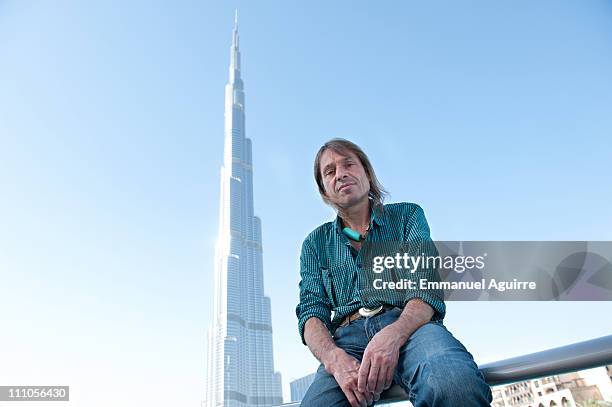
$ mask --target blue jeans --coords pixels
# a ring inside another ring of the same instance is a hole
[[[397,367],[394,376],[394,384],[399,384],[406,392],[414,407],[471,406],[490,406],[492,396],[490,388],[485,381],[472,356],[466,349],[446,328],[441,321],[427,323],[418,329],[401,348]],[[336,330],[334,337],[335,343],[349,354],[361,361],[366,346],[376,333],[396,320],[403,310],[399,308],[394,308],[384,313],[371,317],[354,321],[347,325]],[[350,406],[335,378],[320,365],[313,382],[301,403],[301,407],[331,407]]]

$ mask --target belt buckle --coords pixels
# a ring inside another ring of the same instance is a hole
[[[383,308],[382,304],[381,306],[380,306],[376,308],[369,308],[363,307],[358,310],[359,314],[364,317],[370,317],[375,315],[379,313]]]

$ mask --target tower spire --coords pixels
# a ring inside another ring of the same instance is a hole
[[[233,32],[232,47],[234,49],[238,49],[239,45],[238,30],[238,12],[236,8],[235,10],[235,15]]]
[[[230,61],[229,74],[231,83],[238,82],[240,81],[240,56],[239,45],[238,24],[237,20],[238,16],[238,12],[236,8],[235,11],[234,26],[232,36],[232,44],[230,48]],[[241,89],[242,85],[237,86]]]

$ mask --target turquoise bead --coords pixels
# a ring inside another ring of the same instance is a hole
[[[343,230],[343,232],[346,236],[352,240],[356,241],[360,241],[361,239],[361,235],[357,232],[347,227],[346,226]]]

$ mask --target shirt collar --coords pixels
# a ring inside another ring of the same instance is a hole
[[[370,220],[370,230],[374,224],[378,225],[376,226],[381,226],[385,224],[383,208],[379,207],[371,211]],[[338,233],[342,234],[343,225],[340,217],[337,215],[334,221],[334,226]]]

